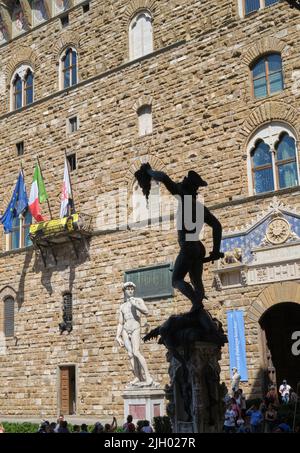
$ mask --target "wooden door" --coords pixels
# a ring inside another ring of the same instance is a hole
[[[65,415],[68,415],[70,412],[70,368],[68,367],[61,367],[60,372],[60,393],[61,397],[60,406],[60,412]]]

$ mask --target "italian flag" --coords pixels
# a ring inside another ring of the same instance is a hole
[[[48,199],[48,195],[46,191],[43,179],[41,173],[40,168],[38,164],[36,164],[33,177],[33,181],[31,187],[29,201],[29,208],[32,215],[37,222],[41,222],[45,220],[42,216],[40,210],[40,203],[44,202]]]

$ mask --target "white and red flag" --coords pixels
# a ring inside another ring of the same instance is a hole
[[[67,159],[65,159],[64,175],[62,188],[61,199],[60,218],[67,217],[70,213],[70,207],[71,209],[73,203],[72,196],[71,184],[70,182],[69,167]]]

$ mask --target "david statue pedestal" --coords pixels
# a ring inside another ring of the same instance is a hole
[[[143,299],[134,297],[136,285],[132,282],[127,282],[123,285],[124,299],[119,311],[119,319],[116,338],[117,343],[127,351],[133,375],[133,380],[128,383],[123,393],[124,403],[124,419],[128,414],[132,415],[134,420],[142,419],[146,419],[152,422],[153,417],[163,415],[164,409],[164,390],[159,388],[159,384],[155,383],[150,373],[146,361],[140,350],[141,336],[141,315],[148,315],[148,309]]]

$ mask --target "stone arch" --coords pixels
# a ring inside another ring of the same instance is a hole
[[[5,298],[10,297],[11,297],[16,300],[17,298],[17,293],[14,288],[8,285],[5,285],[0,291],[0,299],[2,302]]]
[[[32,67],[33,71],[35,71],[37,67],[37,56],[35,52],[29,47],[20,46],[16,51],[14,59],[10,61],[11,62],[7,65],[6,72],[6,76],[7,86],[10,87],[11,77],[12,79],[13,74],[18,67],[23,64]]]
[[[300,285],[296,282],[280,282],[266,287],[252,303],[248,310],[247,315],[250,320],[258,323],[262,315],[271,307],[278,304],[286,302],[291,302],[295,303],[300,304]]]
[[[152,106],[153,101],[153,97],[150,95],[141,95],[134,104],[133,107],[134,111],[137,112],[139,108],[140,108],[145,105],[150,105]]]
[[[78,34],[77,33],[69,32],[65,32],[58,40],[53,49],[53,62],[54,64],[59,65],[59,59],[64,50],[68,47],[74,47],[76,50],[78,54],[80,50],[80,38]]]
[[[126,182],[127,182],[129,193],[133,190],[133,186],[135,182],[135,180],[134,173],[140,168],[141,164],[148,162],[150,163],[151,167],[152,167],[159,171],[165,171],[166,169],[165,165],[163,163],[159,158],[152,156],[143,156],[145,157],[140,157],[135,160],[128,170],[128,171],[125,177]]]
[[[146,10],[150,12],[152,16],[155,12],[156,8],[156,0],[131,0],[125,10],[123,17],[123,22],[124,22],[128,25],[135,14],[139,12],[139,11]]]
[[[273,52],[282,54],[286,47],[286,43],[274,37],[267,37],[257,41],[250,47],[246,50],[244,55],[243,55],[241,60],[244,65],[250,66],[255,60],[264,55],[268,53],[272,53]]]
[[[255,109],[251,113],[244,122],[241,128],[240,137],[240,141],[244,143],[244,149],[246,149],[250,136],[252,136],[258,128],[269,122],[274,121],[281,121],[286,123],[292,127],[295,131],[296,138],[299,139],[299,134],[297,125],[298,121],[298,115],[296,110],[290,105],[283,102],[270,101],[266,101]]]

